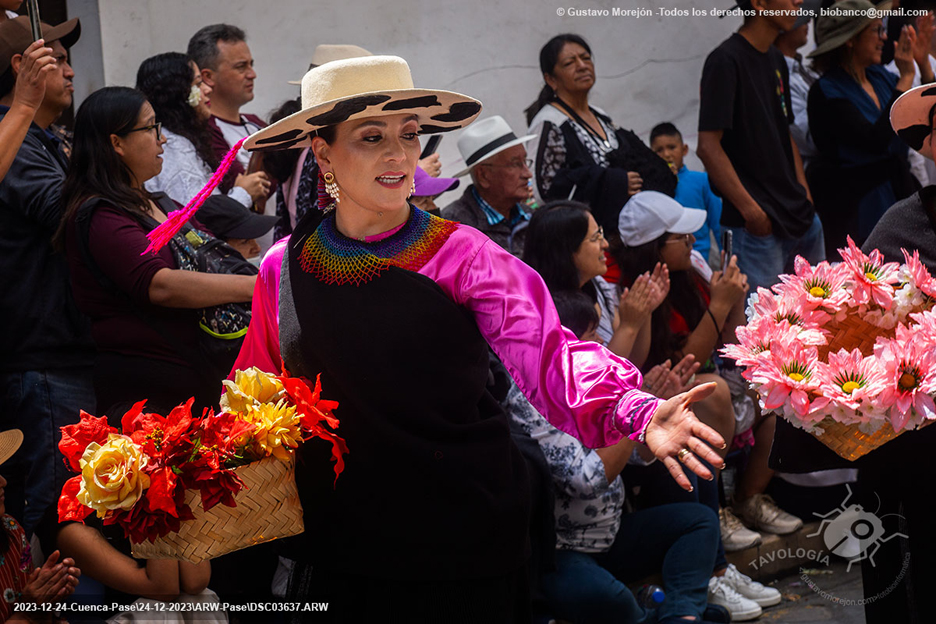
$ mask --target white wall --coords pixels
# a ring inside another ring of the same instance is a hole
[[[499,2],[456,2],[452,0],[318,0],[98,0],[105,84],[133,85],[139,62],[154,54],[172,50],[185,52],[188,39],[200,26],[223,21],[245,28],[257,67],[256,99],[244,109],[264,116],[281,102],[298,94],[298,87],[287,85],[285,80],[301,78],[317,43],[354,43],[375,52],[400,55],[410,63],[416,85],[449,89],[475,96],[485,104],[483,115],[502,114],[519,134],[524,128],[522,110],[534,99],[543,83],[538,68],[538,51],[552,35],[573,31],[587,38],[595,54],[598,79],[590,101],[608,112],[618,125],[632,129],[645,138],[655,123],[673,120],[691,145],[695,144],[699,83],[702,65],[708,52],[740,25],[740,18],[688,17],[559,17],[556,9],[658,9],[659,3],[643,0],[511,0]],[[727,8],[731,0],[668,0],[666,8],[699,9]],[[442,141],[443,174],[456,172],[461,166],[453,136]],[[693,156],[689,166],[700,166]]]

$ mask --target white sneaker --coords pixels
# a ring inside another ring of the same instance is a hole
[[[774,588],[767,587],[745,575],[738,570],[734,564],[729,564],[723,577],[724,581],[731,585],[732,588],[744,597],[756,603],[762,607],[768,607],[776,605],[781,602],[781,592]]]
[[[744,621],[756,619],[762,614],[762,608],[755,602],[743,596],[735,590],[725,577],[714,576],[710,577],[707,602],[725,607],[730,612],[732,621]]]
[[[762,537],[760,534],[745,527],[737,517],[727,508],[720,508],[719,514],[721,537],[725,551],[728,552],[733,552],[749,548],[761,543]]]
[[[803,520],[784,511],[778,506],[769,495],[757,494],[740,503],[735,503],[734,511],[743,521],[747,525],[756,530],[781,535],[792,533],[800,529],[803,525]]]

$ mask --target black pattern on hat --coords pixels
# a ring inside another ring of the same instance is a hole
[[[931,128],[925,125],[914,125],[897,131],[898,137],[910,146],[913,150],[918,151],[923,147],[925,140],[932,132]]]
[[[383,106],[383,111],[393,111],[441,106],[437,96],[432,95],[418,97],[399,100],[390,102]]]
[[[376,94],[351,98],[337,103],[330,111],[308,118],[307,123],[314,126],[325,126],[334,125],[344,122],[354,115],[362,112],[371,106],[376,106],[391,99],[391,96],[383,94]]]
[[[304,130],[300,129],[292,129],[277,135],[265,138],[258,139],[257,144],[265,144],[290,141],[304,134]]]
[[[457,102],[452,104],[447,113],[431,116],[432,121],[445,122],[459,122],[475,115],[480,112],[481,106],[474,102]]]

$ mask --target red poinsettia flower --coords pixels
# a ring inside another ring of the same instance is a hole
[[[68,480],[64,485],[58,501],[58,506],[59,522],[72,521],[83,522],[86,517],[92,513],[93,509],[78,502],[77,497],[79,491],[81,487],[82,476],[77,476]]]
[[[184,488],[176,488],[174,492],[174,499],[173,504],[176,511],[175,515],[160,509],[154,509],[149,498],[144,497],[135,505],[131,509],[108,515],[104,520],[105,525],[118,524],[133,543],[140,543],[146,540],[153,541],[172,532],[178,532],[181,526],[181,522],[195,519],[194,515],[188,505],[184,503],[185,493]]]
[[[191,444],[189,430],[193,420],[190,410],[195,398],[190,398],[187,402],[175,407],[166,418],[158,414],[142,412],[142,403],[136,404],[122,419],[123,434],[130,436],[157,465],[165,464],[168,459]]]
[[[282,376],[278,377],[289,397],[296,406],[297,411],[300,415],[300,425],[305,435],[304,441],[316,437],[332,443],[332,458],[335,463],[335,484],[344,467],[343,455],[349,451],[345,440],[323,427],[323,422],[333,429],[339,428],[339,420],[333,416],[332,411],[338,407],[338,402],[321,399],[321,375],[317,376],[314,388],[310,388],[309,382],[301,378],[290,377],[285,371]]]
[[[106,417],[95,417],[81,410],[80,415],[80,421],[76,424],[61,427],[62,437],[59,443],[59,449],[64,456],[66,463],[73,472],[81,472],[79,461],[89,443],[95,442],[101,445],[105,444],[110,433],[118,434],[118,430],[108,425]]]

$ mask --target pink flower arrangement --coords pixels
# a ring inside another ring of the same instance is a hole
[[[862,432],[873,433],[887,422],[896,432],[916,428],[936,419],[936,314],[936,281],[919,259],[919,254],[904,252],[905,264],[887,263],[877,249],[866,256],[849,238],[847,248],[839,250],[844,262],[831,264],[825,261],[813,266],[800,257],[795,260],[795,274],[779,276],[781,281],[770,289],[761,288],[751,297],[747,325],[736,329],[738,344],[728,345],[721,352],[745,368],[743,375],[759,394],[762,410],[777,412],[795,425],[819,435],[824,419],[858,427]],[[839,330],[849,323],[865,323],[850,335]]]

